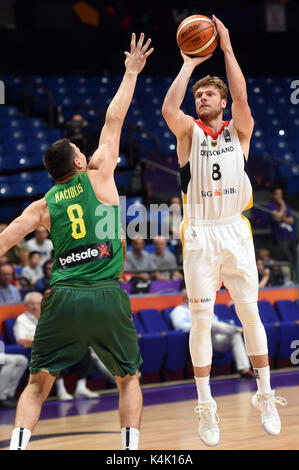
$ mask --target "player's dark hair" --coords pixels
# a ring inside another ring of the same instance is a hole
[[[35,254],[39,254],[37,255],[41,256],[41,253],[38,251],[31,251],[29,254],[29,258],[31,261],[31,259]]]
[[[283,189],[281,185],[277,184],[273,186],[272,186],[270,190],[271,195],[272,194],[277,190],[279,190],[283,191]]]
[[[52,144],[46,151],[43,158],[45,167],[49,174],[57,181],[61,180],[68,176],[70,176],[75,173],[75,169],[73,165],[73,161],[76,156],[76,154],[74,150],[70,144],[70,140],[66,138],[62,138]]]
[[[48,260],[44,263],[42,267],[44,274],[45,276],[46,274],[46,269],[48,264],[53,264],[53,259],[50,259]]]

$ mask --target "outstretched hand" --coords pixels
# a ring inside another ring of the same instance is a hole
[[[213,14],[212,19],[216,26],[217,32],[219,36],[220,46],[223,51],[225,51],[231,49],[231,43],[229,33],[229,31],[221,21],[214,15]]]
[[[209,54],[205,56],[199,57],[192,57],[186,54],[180,49],[180,52],[184,60],[184,63],[191,63],[195,67],[199,65],[210,58],[211,56],[212,58],[212,54]]]
[[[136,46],[136,34],[132,33],[130,48],[130,52],[125,51],[126,58],[125,63],[126,70],[138,73],[140,73],[144,67],[148,56],[153,52],[154,48],[147,50],[151,42],[150,37],[143,46],[143,44],[145,35],[142,32]]]

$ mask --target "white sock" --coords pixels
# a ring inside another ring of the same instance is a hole
[[[206,376],[208,377],[194,377],[196,382],[198,397],[198,402],[202,403],[207,402],[209,402],[212,398],[211,393],[209,379],[210,381],[210,376]]]
[[[56,383],[56,390],[58,395],[65,393],[68,393],[66,389],[64,384],[64,380],[63,378],[59,378],[58,380],[57,378],[55,385]]]
[[[75,393],[78,393],[83,391],[83,393],[86,389],[86,378],[82,378],[78,380],[76,385],[76,389]]]
[[[21,427],[16,427],[18,428],[13,429],[11,439],[10,446],[10,450],[25,450],[28,444],[29,440],[31,436],[31,432],[29,429]]]
[[[270,368],[268,365],[267,367],[259,368],[254,368],[254,373],[255,373],[258,390],[261,393],[270,393],[271,391],[270,378]]]
[[[122,449],[123,450],[138,450],[139,444],[139,430],[135,428],[129,427],[124,427],[121,429]]]

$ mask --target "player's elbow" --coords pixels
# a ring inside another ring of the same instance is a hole
[[[162,115],[166,121],[174,115],[175,111],[174,107],[166,103],[163,103],[162,110]]]
[[[114,126],[122,126],[124,118],[121,116],[119,112],[113,111],[107,112],[107,113],[105,121],[105,125],[110,126],[116,127]]]

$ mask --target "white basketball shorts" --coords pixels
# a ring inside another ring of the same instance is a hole
[[[222,282],[228,290],[234,302],[244,303],[258,301],[258,276],[252,234],[249,222],[242,214],[219,220],[189,220],[187,224],[181,223],[181,231],[183,246],[183,263],[186,287],[190,305],[194,309],[203,309],[213,306],[216,298],[216,292],[220,289]]]

